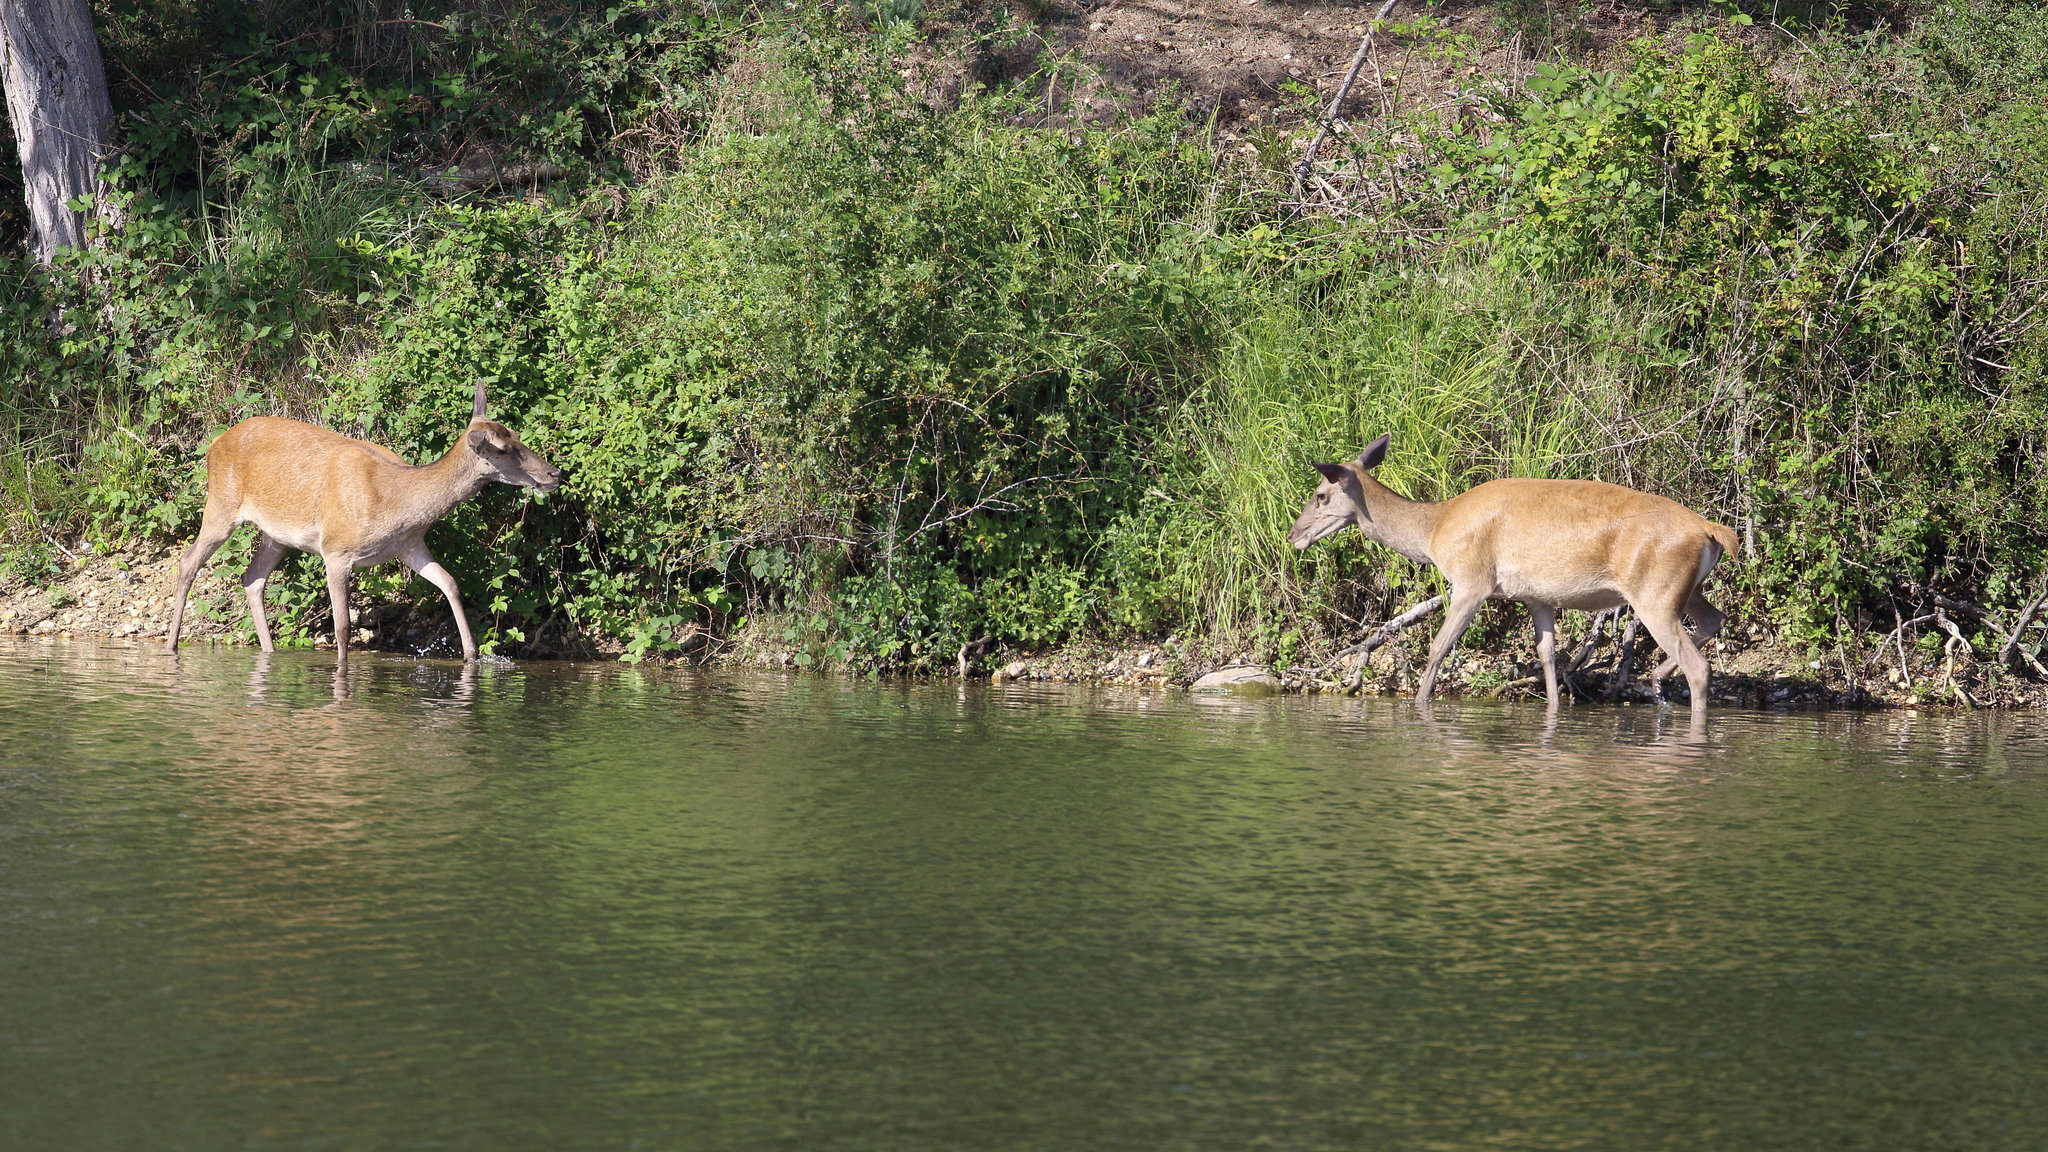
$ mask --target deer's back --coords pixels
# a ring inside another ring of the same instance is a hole
[[[386,464],[406,465],[393,450],[303,422],[273,417],[255,417],[239,422],[214,441],[207,451],[209,502],[219,500],[235,509],[237,519],[256,523],[262,530],[290,546],[311,551],[321,550],[323,520],[329,510],[360,503],[364,494],[354,492],[365,472]]]
[[[1607,607],[1617,602],[1614,595],[1681,578],[1681,574],[1697,572],[1703,546],[1729,534],[1692,510],[1665,497],[1603,482],[1514,478],[1485,483],[1449,500],[1431,542],[1432,557],[1455,579],[1454,567],[1463,567],[1470,576],[1489,568],[1503,598],[1537,600],[1568,607]]]

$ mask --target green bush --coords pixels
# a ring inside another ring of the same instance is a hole
[[[895,618],[903,637],[853,645],[867,663],[925,663],[974,634],[1050,644],[1091,623],[1093,526],[1107,526],[1147,481],[1156,422],[1202,367],[1239,278],[1216,235],[1234,209],[1219,205],[1210,151],[1173,115],[1071,138],[1003,126],[1005,104],[981,100],[945,114],[903,96],[895,72],[858,57],[815,73],[790,68],[771,118],[722,126],[641,192],[628,222],[594,222],[589,210],[500,206],[442,212],[431,242],[361,246],[376,266],[407,288],[375,351],[334,384],[328,414],[421,459],[445,450],[476,378],[531,445],[568,470],[573,514],[526,513],[534,553],[514,562],[558,571],[560,591],[527,614],[564,610],[580,625],[616,633],[641,616],[696,612],[720,624],[738,602],[836,602],[850,636]],[[450,519],[438,544],[466,580],[484,579],[505,545],[492,528],[525,504],[497,495]],[[796,558],[790,574],[763,575],[741,560],[769,548]]]

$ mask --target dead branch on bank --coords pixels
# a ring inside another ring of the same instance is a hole
[[[1332,656],[1325,667],[1355,655],[1359,657],[1357,670],[1346,682],[1347,687],[1354,688],[1362,684],[1367,659],[1373,651],[1389,642],[1403,630],[1442,606],[1446,596],[1437,595],[1418,603],[1388,621],[1358,642]]]
[[[956,656],[956,668],[958,677],[964,681],[969,675],[970,671],[969,659],[970,655],[978,655],[985,651],[994,638],[986,635],[962,644]]]
[[[2011,629],[2004,637],[1997,651],[1998,661],[2001,667],[2008,665],[2015,652],[2023,656],[2038,674],[2048,680],[2048,670],[2031,654],[2019,648],[2020,639],[2044,604],[2048,602],[2048,572],[2044,572],[2039,591],[2030,602],[2023,607]]]

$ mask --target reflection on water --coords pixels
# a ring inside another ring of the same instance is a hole
[[[579,665],[472,665],[311,655],[0,641],[0,1148],[297,1148],[2024,1148],[2048,1143],[2048,858],[2043,726],[2030,716],[1712,713],[1699,741],[1682,710],[1440,704],[1425,716],[1406,702],[850,684]]]

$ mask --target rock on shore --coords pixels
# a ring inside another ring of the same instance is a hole
[[[1264,668],[1255,666],[1238,666],[1216,670],[1197,679],[1188,689],[1193,692],[1219,692],[1251,696],[1278,694],[1282,686],[1280,679]]]

